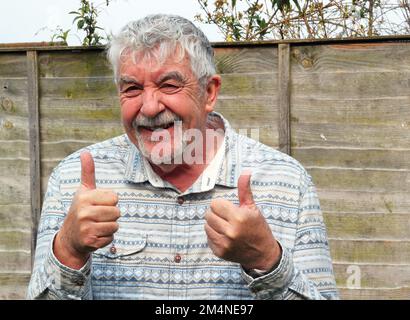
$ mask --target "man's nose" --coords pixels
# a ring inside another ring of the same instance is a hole
[[[159,100],[158,96],[155,92],[151,91],[147,91],[143,93],[142,98],[142,106],[140,110],[141,113],[147,117],[151,117],[150,118],[154,117],[158,114],[164,110],[164,106]]]

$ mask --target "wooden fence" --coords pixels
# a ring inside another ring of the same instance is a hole
[[[301,162],[313,177],[318,190],[327,226],[337,282],[342,298],[355,299],[410,299],[410,37],[384,37],[354,40],[241,43],[215,43],[218,72],[222,75],[223,85],[217,110],[227,117],[236,129],[258,129],[260,141],[290,154]],[[82,147],[122,133],[119,105],[111,71],[104,57],[104,48],[42,47],[8,48],[1,46],[0,54],[0,299],[24,298],[29,278],[36,230],[42,199],[50,172],[62,158]]]

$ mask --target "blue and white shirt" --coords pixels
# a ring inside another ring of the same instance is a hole
[[[222,117],[225,127],[225,135],[223,144],[210,164],[193,185],[183,193],[157,175],[125,134],[85,148],[94,156],[97,188],[106,188],[115,191],[119,197],[118,206],[122,214],[118,221],[120,228],[115,234],[113,243],[94,252],[84,267],[78,271],[62,265],[53,254],[52,243],[55,235],[61,226],[80,183],[80,150],[65,158],[53,171],[50,177],[39,225],[34,267],[28,291],[28,299],[231,299],[338,299],[326,231],[317,195],[311,178],[305,170],[295,159],[247,137],[235,133],[228,122],[220,115],[213,112],[213,116]],[[215,256],[207,244],[207,238],[204,228],[204,215],[213,198],[224,198],[238,205],[237,182],[243,169],[252,169],[251,187],[255,201],[283,250],[279,265],[269,273],[255,278],[243,270],[239,264],[223,260]]]

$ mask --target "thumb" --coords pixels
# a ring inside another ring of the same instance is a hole
[[[86,151],[85,151],[80,154],[81,167],[81,186],[85,187],[87,189],[94,189],[96,188],[95,179],[95,167],[93,158],[90,152]]]
[[[254,205],[254,201],[253,196],[250,185],[250,181],[252,172],[249,170],[244,170],[238,180],[238,191],[239,205],[242,206],[247,206]]]

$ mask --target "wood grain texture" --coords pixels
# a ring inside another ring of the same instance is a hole
[[[410,168],[410,149],[377,149],[355,148],[324,147],[317,147],[295,148],[292,149],[292,156],[301,162],[306,167],[317,167],[350,168],[370,168],[383,170],[388,169],[405,170]]]
[[[269,96],[256,97],[246,97],[239,99],[234,97],[228,98],[223,97],[218,100],[215,110],[225,116],[229,121],[232,127],[240,133],[257,140],[263,143],[276,148],[278,145],[278,118],[277,103],[273,97]]]
[[[17,116],[18,117],[28,117],[27,98],[27,80],[23,78],[17,79],[4,78],[0,80],[0,117],[6,119],[9,117]]]
[[[31,258],[30,247],[28,247],[28,250],[0,250],[0,273],[6,273],[18,271],[30,272],[31,268]]]
[[[290,44],[279,44],[278,49],[278,91],[279,93],[278,98],[279,120],[278,126],[279,134],[279,150],[289,155],[291,154],[291,142],[290,119],[291,110],[290,109],[290,98],[291,94],[290,87]]]
[[[0,54],[0,299],[24,299],[30,272],[31,224],[30,218],[31,206],[30,193],[29,128],[29,117],[27,89],[27,57],[25,52],[17,53],[1,53]]]
[[[230,122],[233,128],[250,137],[258,137],[259,141],[276,148],[278,145],[278,118],[277,93],[275,89],[277,86],[277,76],[278,54],[277,46],[261,48],[257,50],[250,48],[237,48],[231,47],[219,48],[215,50],[215,59],[218,73],[222,75],[222,87],[220,97],[216,107],[216,111],[221,112]]]
[[[410,261],[410,240],[369,240],[346,238],[337,239],[329,237],[329,241],[333,262],[353,263],[367,263],[390,264],[402,264]]]
[[[6,141],[10,142],[14,140],[18,142],[24,141],[28,141],[29,134],[28,121],[27,117],[21,117],[9,115],[6,115],[0,118],[0,141]]]
[[[393,192],[389,191],[380,191],[380,192],[372,190],[359,191],[355,190],[331,190],[318,188],[318,193],[323,211],[330,213],[339,213],[343,214],[358,213],[372,213],[376,215],[383,214],[410,214],[410,199],[408,196],[408,192],[402,191]]]
[[[342,299],[351,300],[408,300],[410,295],[410,288],[406,287],[399,287],[391,289],[379,288],[357,289],[348,289],[343,287],[339,289],[339,293]]]
[[[330,123],[324,123],[320,124],[314,123],[307,123],[299,122],[299,125],[291,124],[292,136],[292,148],[311,147],[321,147],[357,148],[397,149],[410,149],[410,140],[409,129],[406,125],[398,124],[394,126],[357,125],[348,123],[337,125]]]
[[[115,120],[120,120],[120,107],[118,98],[114,98],[110,97],[93,99],[72,99],[48,98],[43,97],[40,101],[41,106],[40,109],[42,119],[46,119],[50,120],[57,119],[65,119],[69,121],[75,121],[80,119],[85,120],[106,120],[110,121]]]
[[[113,75],[108,62],[105,58],[105,53],[101,50],[94,51],[88,50],[83,51],[49,51],[39,53],[39,74],[41,78],[75,77],[75,78],[84,77],[109,77],[113,80]]]
[[[360,286],[361,289],[368,289],[385,288],[385,289],[410,288],[410,278],[405,276],[410,272],[410,265],[394,264],[388,264],[384,265],[376,264],[356,264],[334,263],[334,270],[336,277],[336,281],[340,287],[342,287],[354,289],[355,285]],[[349,279],[355,271],[360,280],[357,284],[352,283]]]
[[[291,51],[292,67],[292,74],[298,73],[329,72],[340,72],[351,71],[361,73],[365,73],[371,70],[375,72],[394,71],[401,71],[405,70],[410,71],[410,58],[408,54],[408,43],[386,42],[385,43],[369,44],[340,44],[316,46],[293,46]]]
[[[0,299],[3,300],[8,299],[15,300],[22,300],[26,298],[26,294],[28,285],[30,278],[30,272],[9,272],[7,273],[0,273],[0,281],[1,285],[0,288]]]
[[[328,236],[332,238],[345,239],[360,239],[367,240],[376,239],[395,240],[410,239],[410,212],[407,214],[396,214],[390,213],[386,214],[366,213],[345,213],[341,214],[324,212],[324,215],[326,226],[328,230]]]
[[[5,52],[0,52],[0,81],[3,81],[4,78],[27,78],[26,60],[26,56],[25,52],[15,52],[11,53]]]
[[[122,134],[123,130],[121,123],[118,119],[110,120],[80,120],[68,122],[63,119],[43,119],[40,131],[42,141],[59,142],[57,141],[73,140],[82,141],[82,140],[98,142]]]
[[[353,170],[349,169],[333,168],[308,168],[308,172],[312,175],[314,180],[319,187],[328,190],[350,190],[360,192],[394,192],[405,191],[410,192],[410,170],[398,170],[386,171],[362,168]]]
[[[0,250],[24,250],[29,247],[30,247],[31,243],[31,228],[23,229],[13,229],[0,229]]]
[[[231,47],[219,48],[215,50],[215,60],[217,72],[221,74],[237,73],[248,74],[246,73],[265,72],[273,73],[277,71],[278,59],[277,45],[271,45],[273,46],[262,48],[258,48],[258,50],[254,50],[254,48],[237,48]]]
[[[410,108],[410,67],[410,46],[406,44],[369,44],[339,45],[295,46],[291,49],[291,137],[292,155],[301,162],[312,176],[318,191],[328,232],[337,281],[342,298],[353,299],[408,298],[410,269],[410,257],[407,253],[410,236],[410,201],[408,195],[410,191],[410,139]],[[361,287],[356,289],[348,288],[346,268],[356,264],[360,267],[362,279]]]
[[[31,226],[31,222],[27,217],[30,211],[30,204],[11,203],[9,204],[0,204],[0,230],[28,230]]]
[[[235,97],[239,100],[243,97],[251,97],[272,96],[272,88],[276,88],[277,84],[276,74],[269,73],[263,72],[265,73],[232,74],[222,74],[222,85],[220,95],[221,98],[231,97]]]
[[[117,96],[117,89],[111,78],[107,77],[67,77],[65,78],[40,78],[40,94],[42,98],[47,98],[71,100],[76,99],[94,99],[99,100],[103,98],[112,98]]]
[[[4,172],[3,177],[8,177],[13,178],[17,177],[26,178],[28,179],[30,176],[30,161],[31,160],[27,159],[4,158],[0,160],[0,172]]]
[[[336,125],[341,125],[347,123],[357,125],[392,126],[398,125],[404,127],[409,126],[408,117],[409,115],[408,104],[410,100],[410,94],[406,95],[404,91],[401,95],[396,96],[380,97],[375,95],[371,97],[359,97],[338,99],[333,97],[321,97],[320,94],[305,96],[302,95],[298,96],[292,95],[292,121],[297,125],[303,123],[312,123],[321,124],[332,123]]]
[[[47,161],[58,161],[64,158],[72,153],[93,143],[94,141],[85,139],[79,140],[72,140],[67,139],[59,141],[53,142],[49,142],[43,141],[41,144],[42,151],[44,155],[42,157],[42,162]],[[43,168],[42,173],[43,175]]]
[[[39,85],[38,62],[37,51],[27,51],[28,95],[29,124],[30,158],[30,188],[31,210],[31,216],[32,226],[31,230],[32,234],[31,239],[31,262],[34,263],[34,259],[37,237],[37,231],[40,218],[42,198],[41,190],[40,153],[40,130],[39,97]]]

